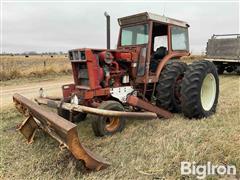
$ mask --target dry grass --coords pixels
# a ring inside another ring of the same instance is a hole
[[[194,61],[201,60],[205,59],[205,56],[201,55],[191,55],[189,56],[185,56],[181,57],[181,60],[184,62],[188,63],[192,63]]]
[[[1,60],[0,69],[0,81],[7,81],[21,78],[40,78],[53,75],[60,74],[66,75],[71,73],[71,66],[69,62],[68,58],[63,55],[61,56],[54,56],[52,57],[48,55],[42,55],[44,56],[36,55],[35,55],[27,57],[23,56],[0,56]],[[195,60],[203,59],[203,56],[191,55],[192,56],[183,57],[182,60],[186,62],[191,62]],[[45,66],[44,64],[45,61]]]
[[[239,76],[225,75],[220,77],[220,95],[218,108],[216,114],[204,120],[192,121],[184,118],[180,113],[170,120],[128,121],[126,128],[123,132],[110,137],[98,138],[94,137],[91,127],[89,117],[86,121],[79,123],[79,135],[81,142],[94,152],[98,153],[112,163],[108,169],[97,172],[87,173],[83,168],[81,163],[74,160],[70,154],[66,151],[59,152],[58,143],[42,132],[37,133],[36,141],[31,145],[27,145],[22,135],[15,131],[14,127],[24,119],[13,107],[5,109],[1,113],[2,117],[0,129],[1,149],[0,178],[3,179],[75,179],[147,179],[159,178],[174,179],[195,179],[194,175],[188,177],[180,175],[180,161],[194,161],[200,164],[204,164],[210,161],[214,164],[231,164],[236,166],[238,174],[235,179],[240,178],[240,143],[239,92]],[[218,175],[207,179],[219,179]]]
[[[5,81],[22,78],[30,78],[32,77],[37,78],[41,78],[48,75],[63,74],[70,74],[71,72],[71,66],[67,58],[68,57],[62,56],[45,56],[36,55],[27,57],[23,56],[1,56],[0,73],[0,79],[1,81]]]

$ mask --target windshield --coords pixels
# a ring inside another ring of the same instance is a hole
[[[121,45],[123,46],[130,45],[147,44],[148,42],[148,28],[147,24],[143,24],[145,25],[139,25],[128,27],[122,28],[121,37]]]

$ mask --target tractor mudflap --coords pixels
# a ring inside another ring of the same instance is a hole
[[[100,170],[105,168],[110,165],[101,158],[92,153],[92,152],[83,146],[78,138],[77,127],[76,125],[69,121],[68,121],[54,113],[46,110],[40,106],[26,98],[18,94],[14,94],[13,100],[17,109],[28,118],[23,122],[21,124],[18,129],[27,139],[28,143],[32,143],[35,134],[37,129],[41,129],[47,133],[56,140],[60,143],[60,147],[64,148],[65,147],[73,154],[75,158],[84,162],[85,167],[91,170]]]

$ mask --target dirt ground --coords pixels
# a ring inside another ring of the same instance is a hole
[[[47,95],[52,96],[60,96],[62,95],[61,86],[64,84],[72,83],[73,81],[71,76],[61,76],[60,78],[56,77],[51,79],[47,79],[39,81],[31,82],[27,81],[20,84],[16,81],[11,84],[7,85],[1,87],[0,100],[0,108],[11,105],[12,103],[12,97],[14,93],[18,93],[22,95],[31,99],[38,96],[39,94],[39,88],[43,88]]]
[[[93,179],[195,179],[195,176],[180,176],[180,161],[186,161],[195,162],[198,164],[206,164],[209,160],[212,164],[223,165],[231,164],[236,166],[238,175],[229,177],[209,176],[208,179],[216,179],[223,178],[236,179],[240,178],[240,76],[234,75],[224,75],[220,77],[220,93],[219,102],[216,114],[206,119],[200,120],[188,120],[180,114],[175,114],[174,118],[167,120],[158,119],[154,120],[129,120],[124,131],[113,136],[100,138],[95,138],[91,129],[90,116],[86,121],[78,123],[79,135],[80,139],[83,144],[95,153],[99,154],[112,164],[110,167],[102,171],[89,173],[83,168],[82,164],[74,159],[69,152],[65,150],[61,151],[58,147],[58,143],[43,132],[38,132],[34,143],[29,145],[21,134],[15,130],[16,125],[25,119],[11,104],[11,97],[14,92],[20,93],[32,99],[37,94],[40,86],[45,88],[51,96],[62,93],[60,89],[61,84],[71,82],[71,77],[61,78],[40,83],[25,84],[21,86],[16,85],[11,85],[2,87],[1,100],[2,101],[0,127],[0,137],[1,145],[0,152],[1,156],[0,167],[0,179],[7,179]]]

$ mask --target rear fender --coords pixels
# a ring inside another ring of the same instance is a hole
[[[187,52],[173,52],[167,55],[162,59],[158,65],[156,72],[156,78],[159,78],[159,76],[163,68],[168,61],[173,58],[178,58],[183,56],[187,56],[190,54]]]

